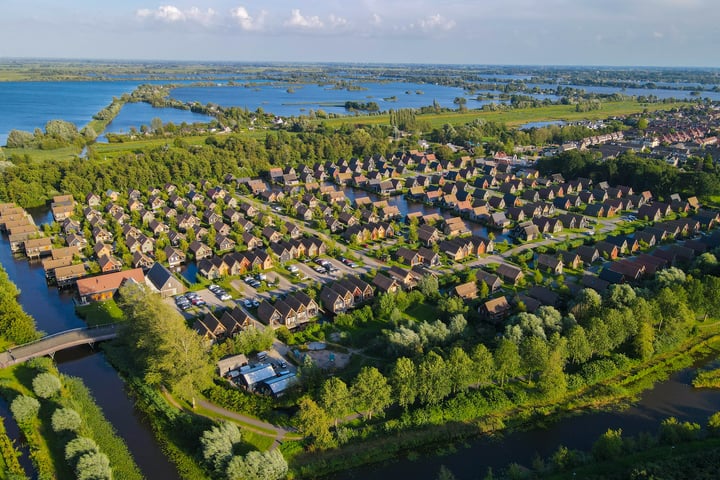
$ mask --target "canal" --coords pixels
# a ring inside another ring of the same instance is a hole
[[[144,476],[149,479],[175,480],[180,478],[174,465],[169,461],[155,441],[151,428],[140,412],[135,409],[133,400],[118,374],[108,363],[103,354],[85,347],[57,353],[55,359],[59,370],[63,373],[81,378],[91,392],[120,437],[124,439]],[[34,316],[38,329],[50,334],[68,329],[86,326],[75,313],[72,293],[48,286],[45,280],[44,271],[39,261],[29,262],[25,259],[13,257],[5,233],[0,238],[0,261],[11,279],[21,291],[19,301],[27,313]],[[38,226],[52,220],[46,208],[30,210]]]

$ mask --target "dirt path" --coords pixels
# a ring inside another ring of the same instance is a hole
[[[275,439],[271,449],[277,448],[282,442],[288,434],[293,434],[295,433],[283,427],[271,424],[255,418],[236,412],[226,409],[202,399],[196,400],[197,405],[218,415],[235,420],[242,423],[241,427],[259,435]],[[174,398],[167,390],[163,389],[162,393],[165,398],[173,407],[195,415],[210,417],[185,408],[180,404]]]

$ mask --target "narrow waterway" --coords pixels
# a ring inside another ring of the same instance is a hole
[[[55,359],[61,372],[81,378],[91,392],[109,420],[126,443],[144,476],[149,479],[175,480],[180,478],[175,466],[165,456],[156,442],[150,427],[134,407],[134,403],[117,372],[108,364],[103,354],[85,346],[56,354]],[[5,233],[0,238],[0,262],[21,292],[19,300],[25,311],[35,318],[38,329],[48,333],[52,333],[85,326],[84,322],[74,313],[73,294],[47,285],[41,263],[13,257]],[[51,220],[46,209],[33,209],[31,213],[39,226]]]
[[[720,409],[720,389],[694,389],[691,384],[696,368],[690,368],[674,374],[669,380],[659,383],[651,390],[644,393],[637,404],[623,411],[579,414],[548,424],[547,428],[515,432],[492,439],[486,437],[469,441],[466,446],[456,446],[458,450],[445,456],[421,455],[417,460],[402,459],[395,462],[351,470],[331,477],[340,480],[371,478],[393,478],[436,479],[441,465],[445,466],[453,472],[458,480],[482,479],[491,467],[496,474],[513,462],[529,467],[537,454],[546,459],[561,445],[574,449],[589,451],[597,438],[609,429],[622,429],[624,436],[636,435],[641,432],[657,433],[660,422],[668,417],[675,417],[682,421],[696,422],[702,426],[706,425],[708,417]]]

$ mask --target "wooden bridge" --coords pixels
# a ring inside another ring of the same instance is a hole
[[[0,353],[0,368],[2,368],[26,361],[33,358],[48,355],[53,356],[56,352],[81,345],[92,345],[98,342],[115,338],[119,329],[119,324],[115,323],[93,327],[81,328],[68,330],[49,335],[29,343],[11,348],[4,352]]]

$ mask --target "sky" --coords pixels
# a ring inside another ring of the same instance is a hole
[[[54,58],[138,60],[352,62],[532,65],[575,65],[720,66],[720,33],[717,0],[299,0],[61,0],[0,0],[0,58]]]

